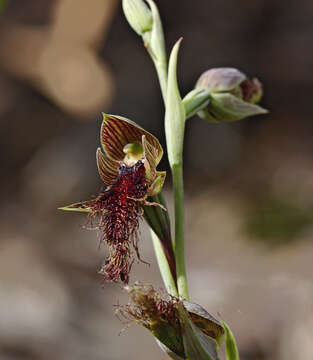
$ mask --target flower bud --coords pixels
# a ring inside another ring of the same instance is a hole
[[[198,112],[199,116],[211,122],[226,122],[240,120],[249,116],[267,113],[267,110],[255,104],[262,98],[262,85],[257,79],[249,80],[245,74],[234,68],[213,68],[202,74],[196,84],[195,88],[205,90],[210,93],[210,99],[209,104]]]
[[[133,29],[138,35],[142,36],[146,32],[151,31],[152,27],[152,23],[153,23],[151,10],[149,8],[143,0],[123,0],[122,5],[125,16],[128,22]]]

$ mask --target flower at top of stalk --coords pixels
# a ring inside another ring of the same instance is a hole
[[[131,300],[126,306],[117,306],[117,314],[129,321],[134,321],[149,330],[157,340],[161,348],[171,357],[177,360],[186,358],[199,360],[210,359],[217,359],[217,352],[224,338],[225,332],[223,325],[200,306],[194,303],[179,299],[166,293],[157,292],[151,285],[141,285],[136,284],[133,286],[128,286],[125,288],[128,292]]]
[[[59,209],[70,211],[87,212],[89,221],[98,220],[94,228],[100,230],[101,238],[99,243],[106,243],[109,248],[109,254],[100,271],[106,281],[115,281],[120,280],[127,284],[129,280],[129,274],[134,258],[133,251],[140,261],[140,256],[138,250],[138,239],[137,232],[144,205],[160,205],[156,203],[149,203],[145,198],[158,194],[164,183],[166,172],[157,171],[156,167],[162,158],[163,150],[158,140],[151,134],[143,129],[133,122],[123,117],[103,114],[103,122],[101,127],[100,136],[101,143],[104,153],[101,148],[97,149],[96,155],[98,170],[100,176],[107,188],[94,199],[73,204]]]
[[[199,116],[211,122],[226,122],[240,120],[249,116],[267,113],[267,110],[255,104],[261,100],[263,94],[262,85],[256,78],[249,80],[245,74],[234,68],[213,68],[203,73],[198,80],[195,86],[196,91],[192,92],[190,99],[185,99],[190,102],[191,98],[204,96],[199,91],[206,91],[209,95],[209,101],[207,105],[197,113]]]
[[[146,32],[151,31],[153,22],[152,14],[151,11],[147,5],[144,0],[122,0],[122,5],[125,16],[128,21],[130,25],[138,35],[142,35]]]

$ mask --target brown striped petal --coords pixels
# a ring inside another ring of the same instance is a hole
[[[115,183],[118,173],[118,169],[119,163],[114,160],[103,154],[100,148],[98,148],[96,153],[96,157],[98,169],[99,174],[103,182],[107,185],[111,185]]]
[[[103,121],[100,134],[101,143],[104,150],[109,157],[117,161],[122,161],[125,155],[123,151],[124,146],[130,143],[142,141],[142,136],[144,135],[147,141],[154,149],[155,160],[154,158],[155,166],[160,162],[163,155],[163,150],[158,140],[151,134],[130,120],[123,117],[113,115],[103,114]]]
[[[156,171],[156,163],[157,153],[157,149],[150,144],[147,139],[145,135],[143,135],[142,138],[142,144],[144,151],[144,157],[147,161],[148,163],[148,167],[146,164],[146,173],[148,178],[153,179],[154,179]]]

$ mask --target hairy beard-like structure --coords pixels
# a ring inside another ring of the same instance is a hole
[[[133,251],[140,261],[140,256],[138,250],[138,238],[137,234],[138,230],[139,222],[143,212],[141,203],[146,195],[148,186],[145,174],[145,167],[143,161],[138,161],[134,166],[128,166],[123,164],[119,167],[117,180],[109,189],[99,194],[97,198],[85,203],[91,210],[89,217],[90,220],[99,217],[99,222],[97,226],[101,233],[101,243],[106,243],[109,248],[109,255],[99,272],[104,276],[104,281],[116,281],[120,279],[123,283],[128,283],[129,279],[129,275],[134,259]]]

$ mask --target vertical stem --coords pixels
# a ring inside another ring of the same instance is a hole
[[[162,246],[163,251],[168,263],[170,271],[176,285],[176,268],[174,250],[172,238],[170,228],[170,222],[168,212],[164,210],[157,206],[144,206],[144,217],[147,222],[152,230],[159,239]],[[161,193],[148,198],[148,201],[158,203],[162,205],[167,208],[165,201]]]
[[[185,299],[189,300],[189,294],[188,292],[187,281],[185,259],[184,227],[184,200],[183,177],[183,173],[182,158],[180,162],[181,163],[172,165],[173,188],[174,192],[175,225],[175,254],[177,277],[177,284],[179,295]]]
[[[166,59],[165,61],[161,63],[161,62],[156,60],[154,63],[158,77],[159,81],[164,104],[166,104],[167,85],[167,81],[168,77]]]
[[[154,248],[161,275],[166,288],[167,292],[172,295],[178,297],[177,287],[176,286],[174,278],[173,278],[171,270],[165,254],[161,243],[157,235],[151,229],[151,234]]]

